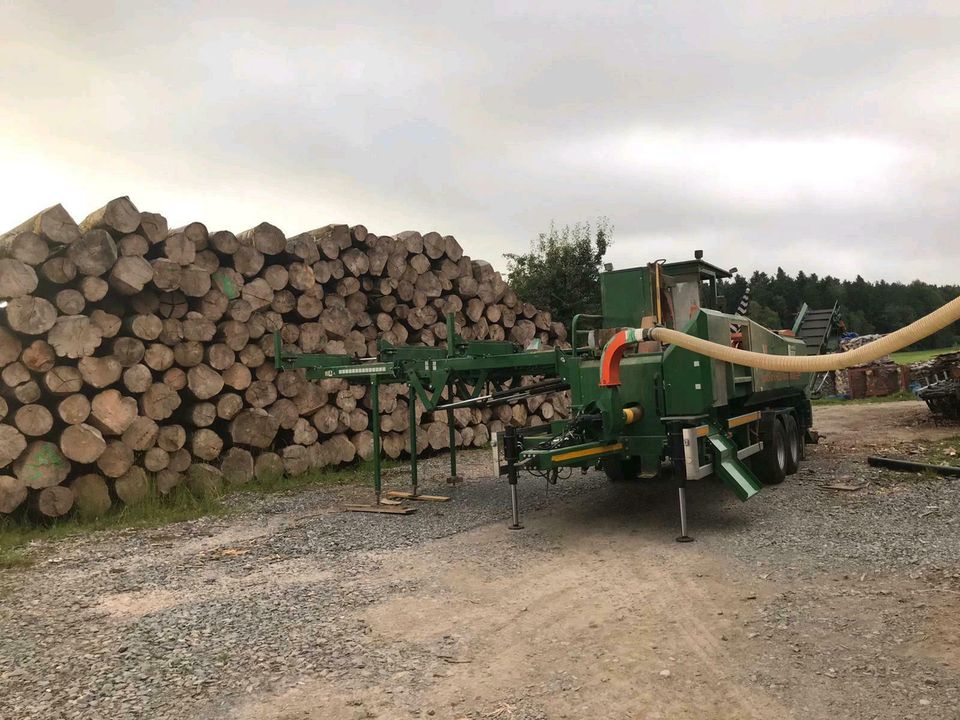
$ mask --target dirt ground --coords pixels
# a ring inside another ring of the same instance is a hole
[[[342,502],[367,499],[367,488],[322,488],[277,496],[249,496],[238,517],[79,538],[38,549],[43,559],[32,569],[0,574],[0,718],[187,718],[257,720],[355,720],[360,718],[535,719],[712,719],[960,718],[960,494],[954,481],[875,470],[863,462],[868,453],[917,454],[936,440],[960,436],[960,428],[936,426],[920,402],[817,407],[815,424],[824,435],[796,475],[741,505],[718,480],[700,481],[689,489],[692,544],[678,544],[675,492],[669,480],[612,484],[595,472],[550,486],[537,479],[521,483],[525,530],[509,531],[506,487],[488,476],[488,452],[463,454],[464,485],[446,488],[442,458],[424,463],[425,492],[450,492],[452,502],[421,504],[414,516],[394,517],[338,512]],[[397,469],[388,480],[397,487],[404,471]]]
[[[411,552],[387,553],[375,582],[402,581],[411,591],[395,593],[360,612],[369,633],[382,642],[417,646],[444,661],[412,684],[405,678],[366,689],[321,681],[308,683],[294,691],[246,704],[242,718],[474,717],[493,718],[848,718],[959,717],[960,645],[960,588],[932,585],[893,565],[852,562],[840,555],[830,567],[809,567],[787,547],[762,556],[736,552],[723,516],[694,512],[698,543],[675,544],[670,491],[645,496],[642,505],[625,500],[626,489],[617,486],[607,497],[551,507],[525,518],[526,529],[513,534],[500,522],[429,543]],[[825,437],[807,464],[826,478],[858,475],[863,454],[957,435],[957,427],[934,427],[920,402],[826,407],[816,410],[816,425]],[[753,530],[749,522],[735,527],[741,541],[750,544]],[[956,578],[957,553],[946,575]],[[960,548],[955,534],[947,551]],[[819,500],[825,491],[810,489]]]

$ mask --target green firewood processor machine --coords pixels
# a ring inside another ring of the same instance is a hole
[[[802,310],[792,330],[772,331],[743,316],[723,313],[718,285],[732,273],[706,262],[699,250],[692,260],[605,271],[601,275],[601,315],[578,315],[571,320],[571,349],[521,348],[509,342],[464,340],[457,333],[454,315],[448,315],[445,347],[392,346],[380,341],[378,358],[359,359],[344,355],[301,354],[283,346],[275,333],[275,363],[280,370],[304,368],[308,379],[338,378],[371,385],[374,485],[378,507],[381,501],[379,384],[404,383],[410,390],[411,498],[417,498],[417,454],[414,394],[428,411],[447,411],[450,431],[450,477],[457,480],[453,409],[518,402],[534,395],[570,390],[571,417],[535,427],[507,428],[493,437],[498,472],[509,480],[513,528],[520,528],[517,482],[521,470],[556,480],[561,469],[598,467],[614,481],[653,478],[671,466],[679,497],[681,541],[687,541],[686,487],[689,481],[717,475],[742,502],[797,471],[806,443],[815,442],[809,391],[812,374],[865,363],[930,335],[960,318],[960,297],[906,327],[852,351],[823,355],[818,352],[828,346],[823,328],[804,328],[804,317],[817,318],[827,315],[839,322],[839,314]],[[524,377],[543,378],[523,385]],[[798,339],[814,334],[818,342]]]

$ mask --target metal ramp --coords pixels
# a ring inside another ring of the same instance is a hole
[[[706,439],[714,449],[714,460],[713,467],[714,471],[737,496],[741,501],[745,501],[761,490],[761,484],[751,470],[744,465],[738,457],[737,449],[733,442],[724,435],[717,426],[710,424],[711,432]]]
[[[807,347],[807,355],[818,355],[829,349],[833,349],[829,344],[833,331],[838,327],[840,320],[838,303],[828,309],[810,310],[805,302],[796,318],[793,329],[795,336],[803,341]]]

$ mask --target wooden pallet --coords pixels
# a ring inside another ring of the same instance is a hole
[[[349,512],[360,512],[402,515],[408,515],[417,512],[415,508],[396,505],[370,505],[348,504],[344,506],[344,511]]]
[[[402,491],[389,491],[385,494],[389,498],[394,498],[420,501],[441,502],[448,502],[451,498],[447,496],[435,495],[423,495],[419,494],[415,495],[413,493]]]

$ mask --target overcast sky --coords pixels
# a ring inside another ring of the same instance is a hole
[[[698,247],[719,265],[901,280],[960,284],[960,2],[733,2],[742,9],[706,10],[713,3],[695,2],[323,2],[0,2],[0,183],[0,228],[12,227],[45,206],[61,201],[78,220],[113,196],[129,195],[141,209],[163,212],[174,226],[193,220],[237,231],[267,219],[289,234],[333,222],[360,223],[383,235],[413,228],[455,234],[469,253],[503,267],[502,253],[521,250],[553,220],[564,224],[606,215],[616,228],[610,259],[618,267],[691,256]]]

